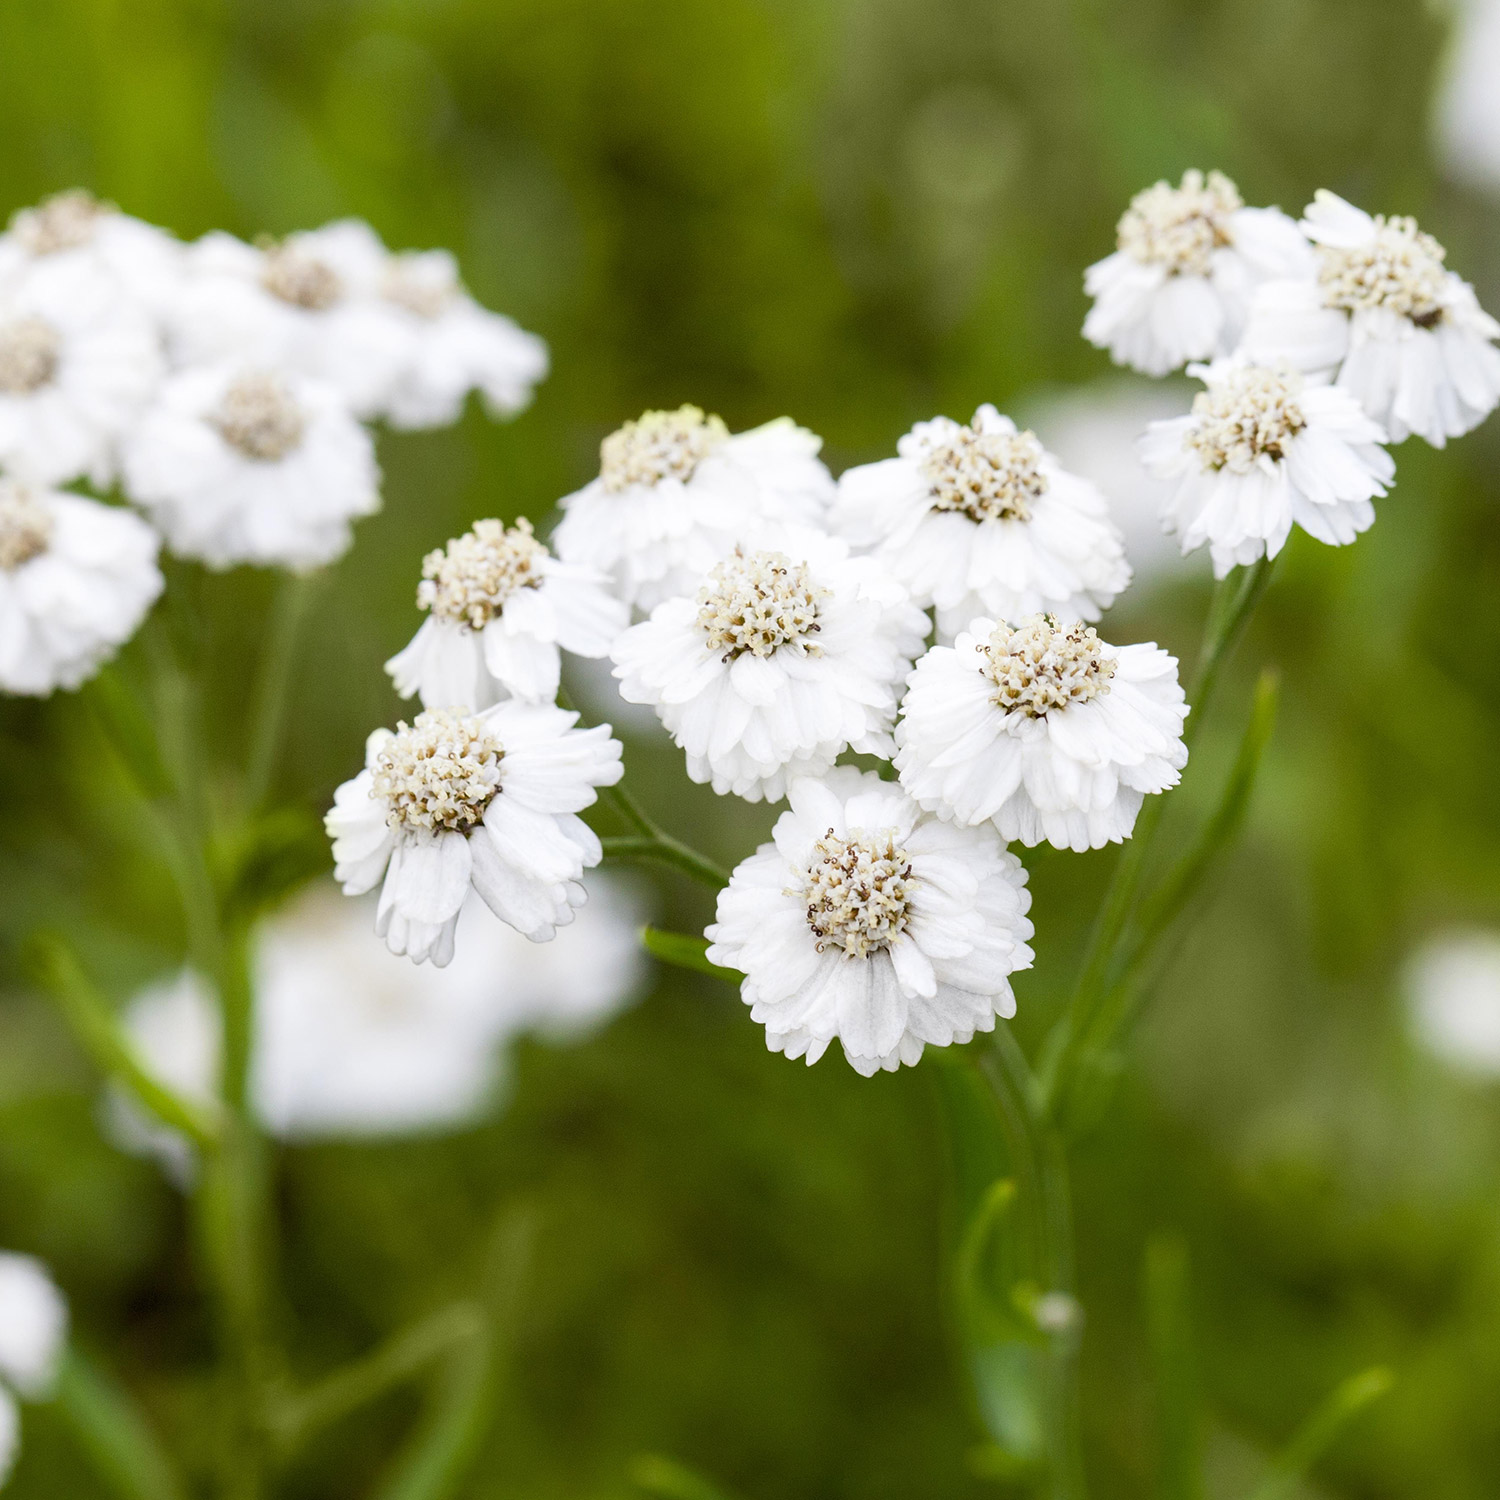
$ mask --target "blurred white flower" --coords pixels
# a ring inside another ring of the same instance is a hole
[[[1245,208],[1234,183],[1220,173],[1189,170],[1176,189],[1163,180],[1137,194],[1118,224],[1117,251],[1087,269],[1084,288],[1095,300],[1083,326],[1084,337],[1122,364],[1156,377],[1187,364],[1231,352],[1240,336],[1255,286],[1270,278],[1300,275],[1310,264],[1310,252],[1296,224],[1277,208]]]
[[[896,729],[897,765],[903,787],[922,807],[965,826],[992,821],[1002,839],[1083,851],[1129,837],[1145,796],[1174,787],[1187,757],[1181,730],[1187,712],[1174,658],[1150,643],[1113,647],[1081,624],[1036,615],[1013,627],[981,617],[949,647],[935,646],[916,664]]]
[[[339,788],[325,821],[333,846],[337,878],[348,895],[362,894],[383,880],[375,927],[392,952],[444,966],[452,959],[458,915],[472,886],[495,914],[534,941],[549,941],[587,897],[580,877],[603,858],[599,839],[576,814],[596,801],[596,787],[616,784],[623,773],[620,745],[605,726],[577,729],[577,714],[554,707],[509,700],[471,717],[460,710],[429,710],[394,731],[376,730],[367,741],[365,770]]]
[[[75,264],[102,281],[108,294],[133,300],[158,323],[181,291],[184,277],[183,246],[168,232],[127,214],[80,189],[58,193],[36,206],[17,211],[0,240],[0,286],[42,261]]]
[[[470,896],[463,913],[464,942],[447,969],[399,964],[368,940],[375,898],[350,903],[325,886],[314,888],[264,926],[255,947],[256,1027],[250,1095],[257,1115],[269,1132],[286,1139],[388,1136],[457,1127],[474,1119],[495,1095],[504,1044],[528,1032],[552,1040],[572,1040],[606,1021],[637,995],[647,970],[637,931],[645,914],[634,889],[603,876],[591,879],[590,902],[552,944],[531,944]],[[222,1032],[208,987],[190,971],[140,992],[125,1010],[125,1026],[147,1071],[182,1095],[203,1103],[215,1098],[219,1089]],[[114,1095],[110,1131],[124,1148],[159,1157],[179,1182],[192,1160],[191,1147],[171,1130],[148,1123],[138,1109]]]
[[[508,695],[531,701],[552,701],[560,689],[560,647],[583,657],[603,658],[628,622],[628,607],[606,590],[607,578],[591,569],[558,561],[533,536],[530,522],[524,519],[509,530],[498,520],[481,520],[468,532],[425,557],[416,603],[431,614],[405,649],[385,665],[402,697],[418,694],[427,709],[458,705],[482,710]]]
[[[1292,371],[1272,369],[1237,357],[1190,369],[1208,388],[1195,397],[1190,414],[1152,423],[1139,448],[1147,469],[1160,479],[1175,482],[1175,491],[1164,508],[1165,523],[1180,536],[1184,554],[1209,544],[1216,577],[1282,550],[1294,523],[1327,545],[1347,545],[1374,522],[1373,498],[1385,495],[1395,473],[1395,462],[1382,446],[1386,434],[1347,390],[1313,383]]]
[[[0,1379],[24,1399],[40,1399],[50,1394],[67,1335],[68,1312],[65,1300],[41,1262],[29,1256],[0,1251]]]
[[[1494,84],[1500,73],[1500,0],[1459,0],[1455,28],[1444,73],[1436,98],[1435,130],[1438,152],[1450,176],[1490,189],[1500,188],[1500,92]]]
[[[159,339],[146,313],[89,264],[72,258],[46,258],[0,284],[0,462],[11,475],[38,483],[59,483],[83,477],[102,487],[110,485],[116,471],[117,445],[153,394],[163,371]]]
[[[775,545],[769,538],[781,524],[821,525],[833,490],[832,478],[818,457],[822,440],[785,417],[743,434],[730,435],[722,420],[690,405],[674,411],[649,411],[606,438],[601,446],[601,476],[559,502],[565,514],[552,535],[552,547],[563,561],[589,566],[610,576],[621,599],[647,612],[666,599],[695,593],[705,574],[738,543]]]
[[[19,1409],[14,1399],[4,1387],[0,1385],[0,1487],[6,1482],[19,1451],[20,1425]]]
[[[1405,967],[1404,984],[1412,1029],[1418,1039],[1431,1054],[1467,1073],[1500,1078],[1500,933],[1489,931],[1453,931],[1429,938],[1410,955]]]
[[[80,496],[0,479],[0,691],[38,696],[80,685],[134,633],[164,585],[157,563],[158,538],[151,528],[131,512]]]
[[[898,786],[848,767],[794,781],[770,842],[739,864],[718,899],[717,920],[707,930],[710,960],[746,974],[741,993],[755,1020],[765,1025],[769,1049],[812,1063],[838,1038],[852,1067],[865,1076],[919,1061],[924,1045],[963,1043],[1016,1011],[1008,975],[1032,963],[1025,870],[990,828],[956,828],[924,814]]]
[[[1164,527],[1161,513],[1173,487],[1151,475],[1140,459],[1138,441],[1152,422],[1181,414],[1183,398],[1176,386],[1117,374],[1083,386],[1043,391],[1027,403],[1026,418],[1064,470],[1097,487],[1107,498],[1110,518],[1123,534],[1125,555],[1137,583],[1192,569]]]
[[[124,480],[130,497],[149,512],[174,552],[222,568],[241,563],[307,568],[327,563],[345,552],[352,539],[350,522],[380,508],[379,477],[372,440],[333,387],[302,375],[245,365],[224,365],[186,370],[170,376],[124,447]]]
[[[652,705],[685,754],[690,778],[752,801],[781,799],[791,778],[826,771],[846,748],[886,756],[893,752],[890,731],[902,685],[927,632],[927,619],[876,559],[850,557],[842,540],[790,527],[780,537],[778,550],[736,549],[714,566],[695,597],[669,599],[616,640],[613,653],[623,698]]]
[[[920,423],[898,441],[898,457],[851,468],[841,476],[830,520],[833,529],[855,547],[873,552],[910,591],[916,605],[936,605],[939,634],[949,640],[980,613],[1011,617],[1048,609],[1096,620],[1131,578],[1119,529],[1110,521],[1106,498],[1093,484],[1065,471],[1030,432],[1021,432],[992,406],[984,404],[967,427],[943,416]]]
[[[1313,272],[1300,278],[1268,282],[1256,294],[1242,348],[1255,362],[1331,377],[1354,396],[1395,443],[1415,433],[1437,447],[1475,427],[1500,401],[1500,324],[1482,310],[1472,287],[1444,267],[1445,249],[1408,217],[1373,217],[1326,190],[1319,190],[1302,224],[1317,253]]]

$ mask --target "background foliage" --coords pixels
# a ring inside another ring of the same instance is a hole
[[[1190,165],[1222,166],[1253,201],[1297,208],[1322,184],[1374,210],[1416,212],[1495,308],[1500,298],[1500,212],[1440,184],[1427,157],[1427,110],[1446,27],[1420,0],[91,0],[9,0],[0,17],[0,208],[79,183],[183,234],[282,232],[355,212],[396,245],[451,245],[477,294],[550,340],[556,372],[518,422],[381,438],[386,504],[318,598],[281,789],[316,816],[395,704],[379,664],[411,634],[417,559],[481,514],[536,516],[593,473],[600,435],[643,408],[695,400],[741,428],[787,411],[824,435],[833,467],[881,455],[913,420],[1101,377],[1108,362],[1080,340],[1082,268],[1109,248],[1114,219],[1133,190]],[[1398,1000],[1401,962],[1423,933],[1453,923],[1500,924],[1500,674],[1499,424],[1440,455],[1408,443],[1378,527],[1340,553],[1296,540],[1199,752],[1222,768],[1259,661],[1282,666],[1284,709],[1244,844],[1162,984],[1112,1110],[1078,1157],[1087,1419],[1095,1492],[1109,1500],[1151,1492],[1149,1344],[1140,1288],[1147,1243],[1187,1246],[1212,1495],[1244,1495],[1262,1460],[1340,1377],[1375,1362],[1396,1368],[1398,1388],[1345,1435],[1318,1473],[1330,1495],[1476,1500],[1500,1488],[1500,1108],[1411,1049]],[[528,1206],[539,1236],[507,1370],[467,1496],[625,1497],[639,1454],[670,1454],[744,1499],[966,1497],[1003,1492],[970,1458],[981,1434],[949,1336],[939,1265],[952,1177],[938,1124],[934,1064],[865,1082],[833,1058],[809,1072],[771,1055],[734,995],[711,980],[666,973],[650,998],[585,1047],[522,1050],[503,1113],[456,1138],[285,1150],[278,1163],[283,1321],[312,1372],[476,1284],[497,1214]],[[181,1450],[200,1440],[206,1342],[177,1196],[100,1139],[93,1075],[18,974],[13,945],[43,914],[87,939],[117,995],[180,960],[171,897],[119,821],[85,721],[69,704],[0,704],[0,1244],[46,1257],[72,1299],[82,1342],[107,1354]],[[1111,854],[1032,857],[1039,965],[1018,984],[1023,1042],[1053,1014]],[[199,646],[215,669],[214,732],[230,747],[244,736],[244,664],[262,627],[271,581],[243,572],[205,589]],[[666,821],[729,860],[751,847],[768,817],[686,785],[674,756],[649,736],[627,741],[633,777]],[[420,1406],[416,1391],[335,1430],[288,1479],[290,1495],[364,1494]],[[1107,633],[1190,651],[1207,598],[1206,565],[1122,602]],[[32,1411],[16,1499],[96,1493],[56,1423]],[[663,876],[659,902],[670,926],[702,926],[704,898]]]

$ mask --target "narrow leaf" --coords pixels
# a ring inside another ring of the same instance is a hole
[[[1188,1267],[1186,1246],[1174,1237],[1156,1237],[1148,1244],[1144,1266],[1144,1299],[1152,1353],[1156,1402],[1158,1457],[1157,1500],[1198,1500],[1202,1493],[1201,1459],[1202,1413],[1192,1344],[1188,1292]]]
[[[630,1477],[635,1487],[660,1500],[729,1500],[724,1492],[695,1472],[674,1459],[654,1454],[645,1454],[635,1458],[630,1467]]]
[[[1274,1462],[1270,1473],[1253,1494],[1252,1500],[1285,1500],[1314,1463],[1324,1454],[1352,1419],[1393,1387],[1394,1375],[1387,1367],[1377,1366],[1355,1375],[1342,1382],[1313,1414]]]
[[[707,941],[702,938],[659,930],[648,926],[641,930],[641,940],[644,947],[657,958],[671,965],[712,976],[738,988],[745,976],[738,971],[714,964],[706,957]]]

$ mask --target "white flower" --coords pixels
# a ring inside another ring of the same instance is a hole
[[[1500,0],[1459,0],[1457,20],[1444,77],[1438,91],[1435,124],[1436,143],[1447,170],[1453,177],[1493,190],[1500,185],[1500,92],[1495,89],[1495,78],[1500,75]]]
[[[42,260],[0,287],[0,464],[14,476],[39,483],[58,483],[83,477],[104,488],[113,480],[117,442],[136,420],[158,384],[162,367],[159,340],[145,312],[85,262],[69,258]]]
[[[830,525],[857,548],[871,550],[910,591],[917,605],[936,605],[939,633],[948,640],[978,614],[1012,616],[1050,609],[1094,620],[1130,582],[1121,533],[1109,519],[1107,499],[1092,483],[1065,472],[1031,432],[1018,432],[1013,422],[986,403],[967,427],[942,416],[917,425],[898,441],[898,457],[849,469],[841,476]]]
[[[159,539],[134,513],[73,494],[33,488],[0,477],[0,691],[38,696],[80,685],[134,633],[164,585],[156,561]]]
[[[612,577],[616,591],[626,602],[648,612],[667,598],[694,593],[706,572],[738,542],[757,543],[785,523],[821,524],[834,483],[818,456],[822,440],[784,418],[745,433],[730,435],[722,420],[690,405],[674,411],[650,411],[607,437],[601,447],[601,476],[560,502],[564,515],[551,538],[561,559],[594,568]]]
[[[375,899],[346,902],[328,886],[314,887],[260,930],[255,953],[256,1013],[250,1084],[254,1112],[268,1131],[283,1139],[391,1136],[459,1127],[476,1118],[497,1095],[501,1047],[523,1033],[537,1032],[552,1040],[579,1038],[616,1013],[637,993],[647,967],[637,936],[642,914],[631,890],[603,876],[591,881],[590,902],[551,944],[531,944],[471,896],[462,913],[463,941],[447,969],[397,963],[368,939]],[[154,1077],[201,1105],[215,1102],[220,1092],[221,1032],[217,1009],[207,985],[190,971],[140,992],[127,1007],[123,1023],[143,1064]],[[192,1148],[178,1134],[149,1121],[117,1092],[110,1097],[109,1130],[124,1149],[159,1157],[179,1183],[191,1176]]]
[[[43,1264],[30,1256],[0,1251],[0,1379],[24,1398],[40,1398],[50,1393],[67,1336],[68,1314],[66,1303]]]
[[[1445,249],[1410,218],[1371,216],[1324,189],[1318,192],[1302,224],[1316,248],[1316,271],[1300,278],[1268,282],[1256,295],[1244,341],[1246,356],[1262,363],[1283,365],[1335,379],[1397,443],[1414,433],[1436,446],[1475,427],[1500,401],[1500,324],[1482,310],[1472,287],[1444,267]]]
[[[4,1386],[0,1384],[0,1487],[6,1482],[19,1450],[20,1425],[19,1410],[14,1399]]]
[[[864,1076],[918,1062],[925,1046],[963,1043],[1016,1011],[1008,976],[1032,963],[1025,869],[989,828],[960,829],[924,814],[897,786],[851,768],[838,768],[822,779],[800,778],[789,789],[790,808],[776,822],[772,841],[739,864],[718,899],[717,921],[707,929],[711,961],[746,973],[741,992],[755,1020],[765,1025],[769,1049],[814,1063],[837,1037],[851,1065]]]
[[[365,771],[339,788],[326,821],[336,862],[336,876],[350,896],[371,890],[384,878],[375,928],[392,952],[444,965],[452,959],[458,914],[471,885],[496,915],[534,941],[547,941],[586,899],[581,874],[603,858],[598,838],[576,814],[596,800],[596,787],[616,784],[622,775],[621,748],[606,726],[576,729],[577,715],[555,707],[509,700],[474,716],[454,710],[428,710],[393,732],[380,730],[369,736]]]
[[[1231,352],[1241,334],[1254,288],[1270,278],[1301,275],[1311,257],[1297,225],[1277,208],[1245,208],[1234,184],[1221,173],[1189,170],[1177,189],[1163,180],[1136,195],[1118,225],[1116,252],[1087,269],[1084,288],[1095,300],[1083,327],[1084,336],[1118,362],[1159,377],[1187,363]]]
[[[509,530],[498,520],[481,520],[468,532],[427,556],[417,594],[418,607],[431,613],[407,647],[385,665],[402,697],[419,694],[424,707],[464,706],[484,709],[507,695],[533,701],[552,701],[560,688],[560,647],[585,657],[603,658],[628,622],[628,607],[605,590],[606,578],[590,569],[558,561],[533,537],[530,523],[524,519]]]
[[[1412,1027],[1419,1041],[1435,1056],[1468,1074],[1500,1078],[1500,933],[1488,931],[1456,931],[1437,935],[1416,948],[1405,965],[1405,990]]]
[[[624,699],[652,705],[686,756],[690,778],[752,801],[781,799],[791,778],[826,771],[846,748],[887,756],[899,689],[926,634],[927,620],[874,559],[852,559],[838,539],[789,529],[781,538],[784,550],[735,550],[713,568],[695,597],[669,599],[618,639],[612,652]]]
[[[169,378],[125,448],[123,467],[127,491],[161,529],[173,551],[220,568],[242,563],[307,568],[327,563],[342,554],[352,541],[350,521],[379,509],[379,473],[371,439],[333,387],[291,372],[229,365],[185,370]]]
[[[1181,737],[1186,708],[1174,658],[1150,644],[1110,646],[1084,625],[1036,616],[1012,626],[981,618],[950,647],[933,647],[914,668],[896,732],[901,785],[925,808],[965,826],[991,821],[1001,837],[1031,846],[1043,842],[1080,851],[1120,841],[1131,833],[1144,796],[1175,786],[1188,755]]]
[[[1206,384],[1188,415],[1152,423],[1140,445],[1145,466],[1160,479],[1175,481],[1175,490],[1163,509],[1164,524],[1180,535],[1184,554],[1208,543],[1216,576],[1282,550],[1294,522],[1326,545],[1346,545],[1374,522],[1373,498],[1385,495],[1395,473],[1394,461],[1381,445],[1386,436],[1350,393],[1337,387],[1310,383],[1294,372],[1251,364],[1238,357],[1191,369]]]
[[[35,207],[17,211],[0,240],[0,285],[9,282],[40,262],[72,262],[101,282],[107,296],[132,300],[159,323],[181,291],[184,277],[183,246],[166,231],[126,214],[80,189],[56,194]]]

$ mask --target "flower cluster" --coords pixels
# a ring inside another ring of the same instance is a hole
[[[69,1322],[67,1305],[43,1264],[30,1256],[0,1251],[0,1486],[4,1483],[18,1453],[20,1438],[19,1401],[46,1400],[53,1392]]]
[[[17,213],[0,239],[0,690],[40,695],[79,684],[133,634],[163,586],[156,560],[161,539],[177,555],[220,569],[243,563],[306,569],[328,563],[348,549],[352,522],[379,509],[379,474],[369,422],[425,428],[456,420],[468,391],[477,389],[496,416],[518,411],[547,370],[547,349],[538,339],[473,301],[446,251],[392,254],[367,225],[349,220],[278,242],[246,243],[220,232],[189,245],[78,190]]]

